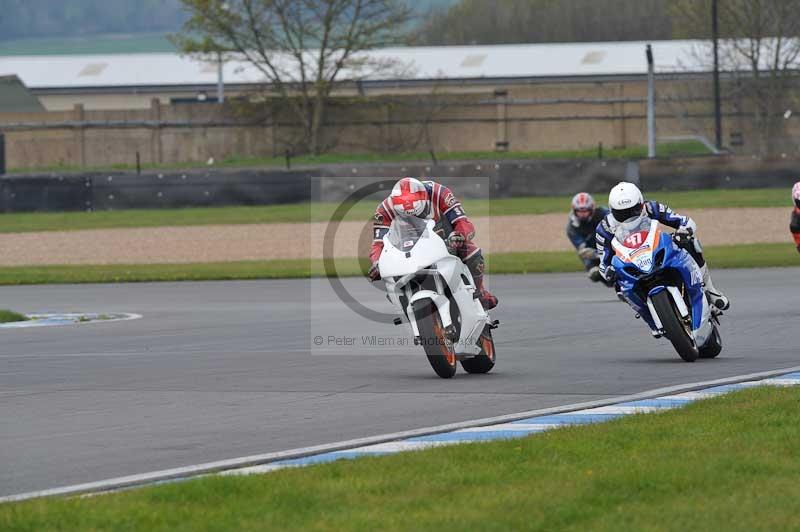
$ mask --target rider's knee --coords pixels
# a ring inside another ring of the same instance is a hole
[[[485,269],[485,261],[480,248],[477,247],[461,259],[466,264],[473,276],[482,275]]]
[[[703,267],[706,262],[703,255],[703,249],[701,244],[699,240],[695,238],[687,242],[677,245],[681,248],[688,252],[695,261],[699,267]]]

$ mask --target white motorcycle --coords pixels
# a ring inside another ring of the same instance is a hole
[[[442,378],[450,378],[455,375],[458,360],[467,373],[487,373],[495,366],[496,354],[491,332],[499,323],[491,320],[479,301],[472,275],[467,267],[460,259],[449,252],[446,243],[434,230],[434,220],[425,220],[413,217],[397,218],[393,221],[387,234],[383,239],[384,247],[378,263],[380,274],[386,284],[387,298],[402,311],[412,329],[416,345],[422,345],[428,359],[436,374]],[[395,325],[402,323],[402,318],[395,318]]]

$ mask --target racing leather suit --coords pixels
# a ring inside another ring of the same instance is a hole
[[[793,235],[797,248],[798,252],[800,252],[800,208],[795,208],[793,212],[790,225],[790,229]]]
[[[461,247],[453,251],[468,267],[476,284],[476,288],[481,294],[485,291],[483,280],[485,265],[485,261],[480,248],[473,241],[475,234],[475,227],[466,214],[460,202],[448,188],[433,181],[423,181],[430,203],[430,212],[427,217],[436,221],[435,232],[445,240],[452,232],[457,232],[465,237],[466,241]],[[390,224],[397,215],[392,207],[391,198],[387,198],[379,204],[374,215],[373,242],[370,255],[370,259],[373,264],[377,262],[383,250],[383,238],[389,230]]]
[[[608,214],[597,226],[596,237],[596,243],[600,261],[600,269],[603,277],[607,277],[607,270],[610,265],[614,255],[612,244],[615,232],[620,223],[614,218],[612,214]],[[690,229],[692,233],[696,233],[696,224],[690,217],[678,215],[667,206],[656,201],[647,201],[644,206],[644,214],[666,226],[676,229]],[[683,248],[693,257],[698,266],[702,268],[706,264],[699,241],[695,239],[692,244]]]
[[[608,269],[615,254],[612,247],[612,242],[616,230],[620,224],[613,216],[613,214],[609,214],[598,224],[596,234],[597,248],[600,259],[600,271],[604,279],[609,280]],[[655,201],[649,201],[644,204],[643,214],[658,221],[662,224],[675,229],[690,229],[692,233],[696,232],[696,224],[691,218],[677,214],[665,205]],[[686,245],[678,244],[690,254],[701,269],[707,275],[706,263],[702,253],[702,247],[696,239],[691,241]],[[647,307],[640,307],[629,300],[625,300],[644,320],[655,333],[656,327]]]
[[[578,252],[585,248],[596,249],[596,229],[598,225],[609,213],[608,209],[601,207],[595,209],[592,217],[587,220],[581,220],[571,211],[568,223],[566,227],[566,232],[569,239]],[[586,258],[580,257],[587,271],[598,265],[598,259]]]

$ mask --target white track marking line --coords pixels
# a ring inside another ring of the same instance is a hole
[[[142,315],[131,313],[37,313],[27,314],[31,321],[5,323],[0,325],[0,329],[18,329],[61,326],[76,325],[86,325],[100,323],[109,323],[141,319]],[[96,318],[85,321],[79,321],[82,316],[96,316]],[[98,317],[104,315],[115,316],[108,319],[101,319]]]
[[[329,452],[351,450],[377,444],[395,442],[409,438],[450,432],[465,429],[512,422],[540,416],[581,411],[646,399],[684,399],[693,390],[740,383],[750,386],[746,381],[779,377],[787,374],[800,372],[800,366],[761,372],[701,382],[666,387],[630,395],[530,411],[383,435],[284,451],[243,457],[104,480],[0,497],[0,503],[17,501],[50,496],[77,495],[137,487],[165,481],[183,479],[247,468],[266,466],[279,461],[309,457]],[[701,398],[718,396],[718,394],[705,394]]]
[[[669,408],[650,406],[605,406],[601,407],[573,413],[575,414],[590,415],[606,414],[619,415],[624,415],[654,412],[668,410]]]
[[[502,432],[520,432],[543,431],[566,426],[568,426],[564,424],[528,423],[504,423],[506,424],[491,425],[487,426],[466,428],[453,432],[460,433]]]

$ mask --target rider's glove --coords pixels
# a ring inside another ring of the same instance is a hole
[[[692,228],[687,226],[683,226],[678,228],[674,235],[674,237],[678,243],[688,243],[694,240],[694,232]]]
[[[373,263],[369,270],[368,275],[369,278],[371,282],[377,281],[381,279],[381,276],[378,265],[377,263]]]
[[[466,245],[466,238],[463,234],[453,231],[447,238],[447,246],[449,249],[456,250],[460,249]]]
[[[617,276],[615,268],[612,266],[608,266],[602,274],[605,280],[607,285],[613,285],[616,281]]]

